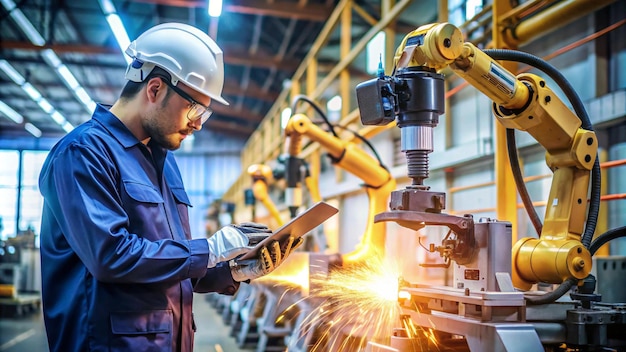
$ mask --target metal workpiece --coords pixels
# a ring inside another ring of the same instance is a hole
[[[427,186],[416,186],[412,185],[400,190],[397,190],[391,193],[389,208],[393,211],[409,211],[416,212],[439,213],[446,208],[446,196],[444,192],[429,191]]]
[[[602,305],[594,304],[591,309],[580,308],[568,311],[566,322],[567,328],[566,344],[573,347],[584,346],[592,346],[596,347],[609,346],[619,346],[623,349],[626,348],[626,340],[623,335],[626,324],[626,304],[610,304]]]

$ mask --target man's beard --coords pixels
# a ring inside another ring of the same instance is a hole
[[[180,133],[189,135],[193,132],[189,129],[185,130],[181,130],[176,133],[167,134],[164,132],[168,127],[162,123],[172,117],[167,114],[167,110],[163,107],[156,111],[157,116],[154,116],[143,126],[153,142],[162,147],[169,150],[176,150],[180,148],[182,142],[179,137]]]

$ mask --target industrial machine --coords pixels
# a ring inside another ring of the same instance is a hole
[[[268,193],[268,188],[273,179],[273,173],[270,166],[263,164],[254,164],[249,166],[247,170],[252,179],[252,192],[256,200],[260,201],[266,208],[279,227],[283,225],[284,223],[278,210]]]
[[[481,50],[464,39],[460,29],[448,22],[422,26],[406,35],[395,53],[393,74],[387,76],[382,72],[376,78],[358,85],[356,89],[362,124],[384,125],[395,121],[400,129],[402,149],[405,153],[411,185],[391,193],[389,208],[378,212],[373,221],[379,224],[390,220],[416,231],[431,225],[448,227],[450,231],[439,245],[432,244],[429,250],[440,254],[446,264],[454,267],[453,286],[436,286],[407,282],[401,282],[402,327],[391,338],[390,346],[370,345],[370,351],[420,351],[424,350],[483,351],[614,351],[625,349],[626,308],[623,304],[602,303],[600,295],[594,294],[595,280],[591,274],[592,256],[599,246],[616,237],[624,236],[624,228],[612,230],[592,241],[599,204],[600,174],[597,158],[597,139],[581,102],[562,76],[543,61],[531,55],[507,50]],[[428,156],[433,150],[433,132],[444,109],[444,68],[449,68],[491,99],[493,115],[507,130],[511,163],[518,188],[528,211],[534,211],[527,197],[515,153],[513,130],[526,131],[546,149],[546,163],[554,173],[543,225],[535,219],[539,237],[525,237],[512,244],[511,224],[504,219],[474,219],[472,215],[456,216],[445,213],[446,193],[431,190],[424,182],[428,175]],[[495,60],[519,61],[537,67],[559,84],[573,106],[573,113],[539,75],[526,73],[514,75]],[[557,287],[550,291],[533,290],[535,284],[549,284]]]
[[[396,187],[395,180],[381,162],[366,152],[355,143],[341,140],[332,126],[328,123],[330,131],[326,131],[312,122],[305,114],[297,113],[290,118],[285,129],[285,134],[288,138],[288,165],[293,165],[297,167],[287,167],[286,177],[289,191],[293,193],[299,193],[297,166],[303,163],[300,157],[302,150],[302,139],[307,138],[313,142],[317,142],[327,153],[337,167],[343,169],[361,179],[369,200],[367,224],[362,240],[357,249],[352,252],[342,255],[343,262],[346,266],[353,262],[357,262],[370,255],[383,255],[382,251],[385,247],[386,228],[384,224],[378,224],[374,222],[374,216],[387,209],[387,202],[390,194]],[[305,97],[299,97],[294,100],[305,99]],[[291,111],[296,111],[295,106]]]

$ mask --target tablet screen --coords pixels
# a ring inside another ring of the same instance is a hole
[[[276,230],[269,236],[257,244],[253,249],[241,256],[238,260],[243,260],[255,258],[259,250],[264,246],[275,240],[281,241],[286,239],[290,235],[296,237],[300,237],[306,234],[338,212],[338,209],[325,202],[322,201],[315,204]]]

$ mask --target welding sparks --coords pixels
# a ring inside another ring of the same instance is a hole
[[[398,301],[399,277],[399,266],[374,257],[355,265],[333,270],[329,275],[311,276],[310,281],[310,296],[306,298],[310,306],[315,307],[306,319],[302,327],[305,331],[303,335],[316,331],[311,351],[316,352],[329,351],[338,352],[357,351],[365,349],[368,342],[387,344],[394,333],[394,329],[403,328],[401,320],[401,309]]]

